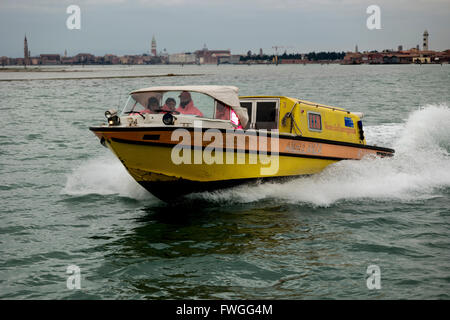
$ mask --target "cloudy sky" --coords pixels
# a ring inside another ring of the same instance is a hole
[[[155,35],[159,51],[166,48],[169,53],[194,51],[206,44],[209,49],[231,49],[233,53],[246,53],[249,49],[257,53],[261,47],[266,53],[274,53],[273,46],[284,46],[288,52],[333,51],[353,51],[357,43],[360,51],[397,48],[400,43],[405,49],[421,44],[421,35],[426,28],[429,32],[430,49],[443,50],[450,48],[450,0],[245,0],[54,0],[0,0],[0,56],[23,57],[23,38],[26,33],[32,56],[44,53],[62,53],[67,50],[69,55],[85,52],[101,55],[111,53],[119,55],[149,53],[151,37]],[[70,5],[78,5],[81,10],[81,30],[69,30],[66,26],[67,15],[66,8]],[[369,30],[366,26],[366,21],[369,16],[366,12],[367,7],[374,4],[381,8],[381,30]]]

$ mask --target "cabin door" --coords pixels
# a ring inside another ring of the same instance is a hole
[[[241,106],[247,109],[249,118],[249,121],[247,125],[244,129],[262,129],[271,130],[278,129],[279,115],[279,99],[258,99],[256,100],[241,100]]]

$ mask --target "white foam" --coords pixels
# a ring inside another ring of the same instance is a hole
[[[381,146],[393,146],[396,150],[395,156],[391,158],[364,159],[360,161],[342,161],[328,167],[320,173],[309,177],[303,177],[284,183],[267,183],[254,186],[243,186],[224,191],[197,194],[194,196],[213,201],[253,202],[268,198],[273,198],[290,203],[307,203],[316,206],[329,206],[338,201],[344,200],[363,199],[388,200],[392,199],[407,201],[436,197],[437,189],[450,187],[450,160],[448,151],[450,144],[450,108],[445,105],[436,106],[430,105],[412,113],[404,124],[390,124],[368,127],[365,130],[370,143],[375,143]]]
[[[114,194],[139,200],[150,199],[154,198],[130,176],[120,161],[116,158],[108,150],[107,154],[97,158],[89,160],[77,168],[67,177],[67,181],[62,193],[65,194],[78,196],[91,194],[110,195]]]

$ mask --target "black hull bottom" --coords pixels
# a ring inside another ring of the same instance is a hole
[[[268,177],[262,178],[240,179],[205,182],[192,181],[183,179],[172,181],[138,181],[140,185],[159,199],[165,202],[169,203],[181,201],[189,194],[209,191],[210,192],[234,187],[246,184],[250,185],[254,185],[266,182],[285,182],[299,177],[301,176],[290,176],[288,177]]]

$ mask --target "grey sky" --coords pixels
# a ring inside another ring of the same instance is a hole
[[[198,50],[206,44],[209,49],[231,49],[233,53],[246,53],[249,49],[257,53],[261,47],[266,53],[273,53],[272,45],[286,46],[288,52],[330,51],[353,51],[356,43],[360,50],[395,48],[401,44],[407,49],[421,43],[421,35],[426,28],[430,34],[430,49],[441,50],[450,49],[450,0],[312,0],[306,1],[284,0],[66,0],[0,0],[0,56],[23,57],[23,38],[26,33],[32,55],[44,53],[63,53],[66,48],[69,55],[85,52],[101,55],[111,53],[120,55],[149,53],[152,34],[156,37],[159,51],[165,48],[171,53]],[[367,30],[366,25],[366,8],[373,3],[381,7],[381,30]],[[66,25],[66,9],[71,3],[81,7],[81,30],[67,30]]]

